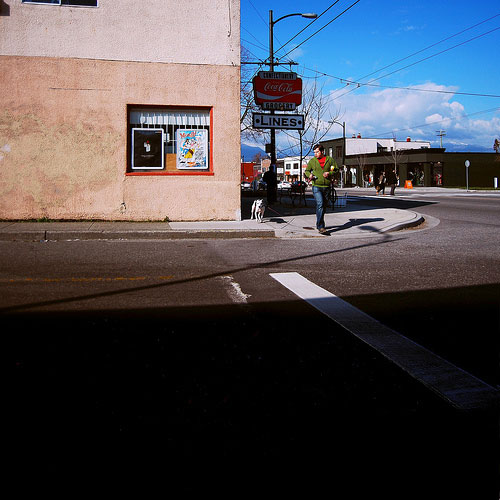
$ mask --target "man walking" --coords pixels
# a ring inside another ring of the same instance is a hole
[[[387,183],[390,187],[391,188],[390,195],[393,196],[395,195],[395,190],[397,182],[397,175],[394,169],[390,169],[387,175]]]
[[[316,204],[316,229],[322,234],[326,233],[324,217],[326,209],[326,201],[325,197],[327,191],[330,187],[330,183],[332,182],[333,174],[340,169],[334,159],[329,156],[324,156],[324,147],[319,144],[314,146],[314,157],[309,162],[304,175],[312,181],[312,189]]]

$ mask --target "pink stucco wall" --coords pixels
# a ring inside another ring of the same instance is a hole
[[[239,5],[238,0],[207,2],[196,0],[188,5],[198,5],[198,12],[189,27],[203,27],[207,33],[206,40],[186,30],[168,29],[173,12],[179,18],[182,5],[177,2],[153,0],[139,4],[165,8],[160,21],[150,13],[144,18],[137,20],[137,2],[101,0],[99,9],[69,8],[21,4],[20,0],[10,0],[10,17],[1,17],[0,56],[0,219],[22,219],[46,217],[54,219],[157,220],[232,220],[240,218],[239,59]],[[151,175],[127,176],[127,105],[207,107],[212,109],[212,175],[173,176]],[[82,49],[62,47],[69,28],[64,23],[73,22],[74,35],[91,28],[99,40]],[[137,49],[130,41],[139,35],[149,37],[159,48],[148,54],[142,41]],[[111,27],[113,18],[119,19],[121,30],[117,40],[113,38],[114,27],[106,34],[106,23]],[[157,43],[162,35],[169,36],[170,46]],[[38,47],[29,26],[39,34]],[[225,17],[213,9],[224,6]],[[83,53],[69,57],[70,53],[79,50]],[[187,48],[186,41],[191,37],[193,43]],[[204,19],[202,5],[207,5]]]
[[[99,0],[97,8],[22,3],[22,0],[3,0],[9,15],[0,16],[0,54],[13,55],[153,62],[225,65],[238,65],[240,58],[240,0],[191,0],[184,2],[177,0]]]

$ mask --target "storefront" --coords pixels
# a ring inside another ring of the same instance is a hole
[[[500,179],[500,155],[493,153],[447,153],[440,149],[436,150],[430,149],[424,153],[408,151],[396,164],[387,161],[387,158],[381,155],[365,155],[362,167],[358,166],[356,158],[346,157],[347,168],[362,170],[362,181],[356,185],[364,187],[372,187],[377,184],[380,173],[396,169],[399,179],[399,184],[403,186],[408,179],[414,187],[466,187],[466,176],[465,161],[470,160],[469,177],[469,185],[476,187],[494,187],[495,178]]]

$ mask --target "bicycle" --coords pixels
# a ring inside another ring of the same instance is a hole
[[[335,208],[335,204],[337,203],[338,196],[334,186],[333,182],[331,182],[328,188],[325,192],[325,196],[326,208],[331,204],[332,210],[336,209]],[[317,177],[313,176],[313,180],[317,180]]]
[[[333,182],[331,182],[329,188],[326,190],[325,195],[327,208],[331,203],[332,210],[336,209],[335,208],[335,204],[337,203],[338,196],[334,186]]]

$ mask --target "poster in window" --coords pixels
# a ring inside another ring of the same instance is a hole
[[[205,129],[177,129],[176,133],[177,153],[177,169],[208,169],[208,131]]]
[[[133,128],[132,131],[132,170],[143,169],[164,169],[164,129],[155,129]]]

